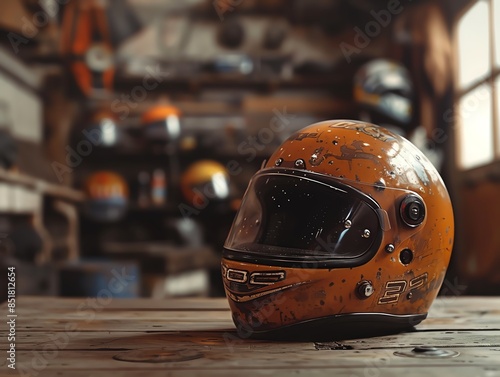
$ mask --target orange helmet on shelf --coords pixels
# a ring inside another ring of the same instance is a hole
[[[92,114],[86,127],[84,132],[85,136],[101,147],[112,147],[116,146],[120,143],[123,136],[118,123],[115,113],[110,111],[101,109]]]
[[[229,200],[229,176],[225,167],[219,162],[211,160],[200,160],[190,165],[181,177],[181,190],[185,201],[189,204],[201,209],[217,203],[225,202]]]
[[[87,180],[84,187],[87,198],[85,209],[86,214],[92,219],[97,221],[110,222],[120,220],[125,214],[127,209],[129,193],[128,186],[125,180],[119,175],[115,173],[106,171],[101,171],[92,174]]]
[[[241,335],[291,337],[336,338],[399,330],[415,325],[424,319],[443,282],[453,246],[454,226],[452,207],[447,190],[437,171],[422,153],[405,139],[373,124],[348,120],[335,120],[313,124],[292,135],[271,157],[263,169],[256,173],[250,182],[224,247],[222,263],[223,281],[235,323]]]
[[[178,108],[170,105],[155,105],[142,114],[141,123],[145,129],[145,136],[150,140],[163,142],[173,140],[178,138],[180,134],[180,112]]]

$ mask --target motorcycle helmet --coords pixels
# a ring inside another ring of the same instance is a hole
[[[152,142],[166,142],[177,139],[180,134],[180,110],[170,105],[155,105],[144,113],[142,116],[141,122],[144,128],[146,139]]]
[[[93,113],[88,124],[85,128],[84,135],[92,141],[96,143],[99,147],[108,148],[114,147],[120,144],[123,140],[123,135],[118,124],[116,116],[112,111],[102,110]]]
[[[188,204],[193,206],[198,209],[203,209],[208,207],[213,208],[219,204],[227,203],[230,195],[229,184],[229,176],[225,167],[218,162],[211,160],[200,160],[190,165],[181,177],[181,189],[184,199]]]
[[[411,123],[413,89],[409,73],[405,67],[389,60],[381,59],[377,59],[364,64],[357,72],[354,79],[354,99],[359,107],[361,112],[367,114],[367,118],[372,122],[382,125],[386,125],[399,128],[406,132],[409,130]]]
[[[119,175],[115,173],[106,171],[101,171],[93,174],[88,178],[85,184],[85,191],[87,198],[85,205],[85,212],[89,218],[95,221],[104,222],[112,222],[120,220],[125,214],[127,209],[129,193],[128,186],[125,180]]]
[[[341,338],[397,331],[416,325],[424,319],[443,282],[453,246],[454,226],[451,202],[443,181],[428,159],[406,139],[383,128],[369,123],[347,120],[334,120],[313,124],[297,132],[284,142],[265,165],[251,179],[224,246],[222,262],[222,275],[233,318],[241,337]]]

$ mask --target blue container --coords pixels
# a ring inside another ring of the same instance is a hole
[[[94,297],[101,298],[104,303],[113,298],[135,298],[140,296],[141,286],[140,269],[138,263],[134,262],[101,260],[88,260],[69,263],[61,267],[59,271],[60,295],[67,297]]]

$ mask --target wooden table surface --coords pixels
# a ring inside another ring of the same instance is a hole
[[[225,299],[150,300],[146,299],[123,300],[104,295],[99,299],[72,299],[29,297],[18,297],[16,311],[16,371],[9,369],[4,351],[0,363],[0,375],[49,376],[104,376],[125,377],[188,376],[338,376],[355,377],[402,376],[406,377],[427,376],[500,376],[500,298],[458,297],[441,298],[435,301],[428,319],[418,325],[415,332],[371,338],[326,343],[261,341],[237,338]],[[446,350],[459,352],[459,356],[446,358],[420,358],[397,356],[394,352],[408,352],[419,345],[439,347]],[[10,347],[4,321],[0,341],[2,352]],[[5,319],[8,309],[5,302],[0,308]]]

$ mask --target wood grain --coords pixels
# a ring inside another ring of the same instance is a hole
[[[208,370],[165,370],[161,368],[154,370],[150,369],[146,372],[148,377],[193,377],[248,376],[288,377],[298,375],[298,376],[319,377],[323,376],[336,377],[361,377],[370,376],[399,377],[403,376],[408,377],[420,377],[424,376],[429,377],[470,377],[474,376],[499,377],[500,373],[498,370],[488,366],[481,367],[465,365],[458,366],[421,366],[411,369],[404,367],[381,367],[376,369],[370,368],[359,369],[329,368],[306,369],[302,368],[284,368],[271,370],[265,369],[257,370],[253,369],[251,370],[240,368],[236,371],[232,369]],[[37,373],[37,377],[44,377],[63,376],[68,375],[76,377],[94,377],[109,376],[111,371],[98,371],[90,369],[85,371],[79,370],[73,370],[65,372],[47,369]],[[138,370],[129,370],[126,368],[118,368],[113,370],[112,375],[115,377],[145,377],[145,372]]]
[[[500,298],[450,297],[436,300],[429,317],[412,332],[369,338],[324,343],[268,341],[237,338],[226,299],[151,300],[147,299],[110,300],[20,297],[18,301],[16,335],[17,373],[30,376],[107,376],[112,374],[117,377],[172,376],[288,376],[292,375],[321,376],[440,376],[477,376],[500,377]],[[422,359],[396,356],[395,351],[409,351],[419,345],[432,346],[460,352],[458,358]],[[0,375],[10,375],[6,359],[0,359]],[[8,349],[9,343],[4,335],[0,340],[0,349]],[[5,303],[0,309],[6,313]]]
[[[173,346],[148,350],[158,354],[174,352],[180,355],[192,355],[197,354],[201,356],[192,360],[155,363],[157,362],[129,362],[114,360],[115,356],[133,352],[125,350],[118,350],[89,351],[85,350],[71,351],[58,351],[48,347],[43,351],[20,351],[17,355],[19,369],[30,369],[34,365],[41,365],[46,364],[46,368],[63,371],[82,370],[110,371],[118,369],[139,370],[147,371],[156,369],[171,370],[233,370],[233,374],[242,369],[252,370],[289,368],[310,369],[316,369],[325,368],[334,369],[357,368],[361,370],[365,368],[396,367],[404,367],[410,369],[417,368],[424,365],[438,367],[470,365],[470,366],[500,368],[500,348],[496,347],[488,348],[479,347],[473,348],[453,348],[460,353],[459,357],[439,360],[399,357],[394,355],[394,350],[375,349],[369,350],[317,350],[311,345],[308,349],[300,350],[290,353],[278,343],[271,349],[246,348],[245,352],[232,352],[226,348],[220,349],[208,346],[202,346],[187,348]],[[1,360],[0,367],[4,371],[6,360]]]
[[[230,329],[226,331],[180,331],[143,333],[145,332],[116,332],[112,331],[104,332],[93,331],[67,334],[42,332],[20,332],[17,337],[17,349],[25,351],[35,351],[48,343],[64,342],[64,350],[83,350],[95,351],[113,349],[122,349],[126,350],[160,348],[172,345],[176,347],[190,347],[196,345],[226,348],[234,350],[247,350],[252,347],[260,350],[273,349],[277,343],[250,339],[238,339],[234,330]],[[450,348],[461,347],[493,347],[500,348],[500,331],[418,331],[371,338],[348,340],[342,341],[341,344],[356,350],[409,348],[421,345]],[[280,349],[292,352],[311,349],[312,342],[280,342]],[[1,339],[0,344],[2,348],[8,345],[7,339]],[[317,343],[326,348],[330,347],[330,343]]]

